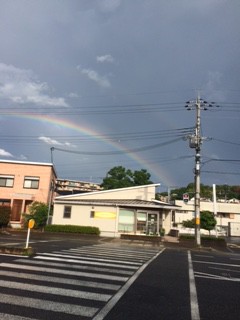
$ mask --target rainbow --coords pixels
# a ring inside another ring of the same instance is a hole
[[[8,116],[13,117],[32,120],[47,123],[61,127],[73,130],[87,136],[93,137],[117,150],[124,152],[128,150],[121,146],[117,143],[113,141],[110,141],[106,139],[98,132],[90,128],[79,125],[68,119],[64,119],[56,117],[57,116],[52,117],[47,115],[34,114],[26,113],[22,114],[8,114]],[[151,175],[156,177],[162,185],[169,186],[174,184],[173,179],[165,171],[161,169],[160,164],[151,164],[146,160],[136,153],[131,153],[126,154],[129,158],[140,165],[141,169],[146,169]]]

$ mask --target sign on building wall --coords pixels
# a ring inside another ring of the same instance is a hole
[[[183,200],[186,204],[189,200],[189,194],[188,193],[184,193],[183,196]]]
[[[109,212],[99,211],[95,211],[94,214],[94,218],[107,219],[116,219],[116,213],[114,212]]]

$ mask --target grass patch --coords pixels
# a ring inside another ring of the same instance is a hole
[[[25,256],[33,256],[35,253],[34,249],[31,247],[26,248],[16,247],[0,247],[0,252],[4,254],[20,255]]]

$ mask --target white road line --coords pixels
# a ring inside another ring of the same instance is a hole
[[[127,254],[115,252],[109,252],[105,250],[103,252],[88,250],[90,251],[85,250],[71,249],[69,250],[63,250],[60,252],[68,252],[81,255],[86,255],[91,256],[89,255],[100,256],[105,256],[109,257],[114,258],[114,257],[119,258],[119,257],[127,259],[132,259],[137,261],[140,260],[148,260],[151,256],[152,258],[153,254],[149,255],[137,255],[137,256],[133,254]]]
[[[240,278],[232,278],[220,276],[215,276],[215,277],[212,275],[204,274],[206,275],[202,274],[195,274],[195,277],[202,278],[210,279],[215,280],[225,281],[236,282],[240,282]]]
[[[149,251],[135,251],[123,250],[119,250],[116,248],[113,249],[108,247],[92,247],[86,248],[80,247],[82,248],[73,248],[69,250],[73,250],[82,251],[88,252],[105,253],[107,252],[111,254],[123,255],[140,256],[152,256],[158,252],[160,250],[153,251],[155,252]]]
[[[58,288],[58,287],[47,286],[32,284],[17,282],[10,281],[0,280],[0,287],[5,287],[13,289],[18,289],[31,292],[38,292],[47,294],[63,296],[83,299],[87,299],[97,301],[101,301],[106,302],[112,297],[109,294],[95,293],[77,290],[67,289]]]
[[[156,254],[159,250],[153,249],[148,248],[147,250],[135,249],[131,249],[128,247],[124,248],[126,249],[119,247],[113,247],[112,244],[106,245],[101,244],[99,244],[91,246],[91,247],[100,248],[107,249],[107,250],[127,252],[138,253],[151,253],[151,252]]]
[[[199,254],[194,254],[194,257],[201,257],[214,258],[214,256],[205,255]]]
[[[77,252],[73,251],[69,252],[68,250],[63,250],[60,252],[54,252],[56,253],[60,253],[65,254],[63,255],[69,254],[78,259],[80,258],[83,259],[87,259],[90,257],[95,259],[93,260],[101,260],[99,259],[106,260],[110,258],[111,258],[111,261],[118,262],[120,258],[125,264],[134,263],[134,264],[137,263],[140,265],[141,265],[145,262],[151,258],[148,257],[147,259],[146,257],[137,259],[137,258],[122,256],[121,257],[117,255],[115,256],[107,254],[109,253],[102,254],[94,253],[94,254],[87,252]]]
[[[52,256],[60,257],[73,258],[79,260],[89,261],[93,261],[108,262],[108,263],[110,262],[112,263],[117,262],[123,265],[123,264],[130,265],[134,265],[138,266],[142,265],[142,263],[136,262],[127,261],[119,260],[106,259],[91,257],[82,257],[79,255],[78,257],[74,255],[63,254],[62,251],[58,252],[59,251],[56,251],[52,253],[41,253],[41,255]]]
[[[128,277],[116,276],[107,275],[103,274],[95,273],[79,272],[76,272],[68,270],[62,270],[54,268],[49,268],[39,267],[24,265],[17,265],[9,263],[1,263],[1,266],[16,269],[30,270],[35,271],[51,273],[58,274],[79,276],[92,278],[99,279],[104,279],[117,281],[124,282],[128,280]]]
[[[38,320],[34,318],[32,318],[24,317],[16,315],[10,314],[6,314],[0,313],[0,319],[3,320]]]
[[[0,298],[1,304],[9,304],[19,306],[23,306],[29,308],[35,308],[39,310],[51,311],[56,312],[60,312],[64,313],[78,316],[93,317],[94,315],[98,310],[98,308],[82,306],[81,305],[77,305],[66,303],[50,301],[51,300],[45,301],[47,300],[38,299],[27,297],[10,295],[6,294],[0,294]]]
[[[106,272],[115,274],[132,275],[134,271],[122,270],[114,268],[105,268],[97,267],[90,265],[82,265],[84,266],[77,264],[72,265],[65,263],[59,263],[46,261],[46,259],[43,260],[43,261],[36,259],[38,260],[27,260],[17,259],[16,262],[21,262],[34,265],[53,266],[68,268],[76,270],[84,270],[102,272]],[[65,261],[65,259],[62,260]]]
[[[231,269],[220,268],[216,267],[209,267],[209,269],[213,269],[218,270],[226,271],[234,273],[240,273],[240,271]]]
[[[212,274],[201,272],[194,272],[196,278],[196,276],[208,276],[209,277],[218,279],[222,278],[226,278],[228,277],[224,277],[219,275]]]
[[[211,262],[196,260],[192,261],[196,263],[208,264],[219,265],[231,267],[235,267],[240,268],[240,263],[239,265],[235,264],[219,263],[215,262]]]
[[[77,264],[81,264],[94,265],[111,267],[116,268],[128,269],[135,270],[139,268],[135,266],[120,265],[118,264],[105,263],[101,262],[86,261],[73,259],[69,259],[62,257],[62,258],[47,256],[35,256],[34,259],[48,260],[59,261],[63,261],[72,263]]]
[[[121,286],[119,285],[110,284],[106,283],[98,282],[88,281],[73,279],[56,277],[50,276],[33,274],[29,273],[23,273],[15,272],[8,270],[6,271],[0,270],[0,275],[3,276],[11,277],[11,281],[14,278],[27,279],[37,281],[43,281],[52,283],[67,284],[76,286],[87,287],[91,287],[101,289],[105,289],[115,291],[119,290]]]
[[[191,255],[190,251],[188,251],[188,255],[189,273],[189,278],[190,296],[191,314],[191,319],[194,320],[200,320],[199,309],[198,303],[197,294],[196,288],[194,275],[192,262]]]
[[[166,248],[164,248],[153,257],[147,262],[143,265],[139,269],[127,282],[117,293],[117,294],[112,297],[112,298],[100,311],[93,319],[94,320],[103,320],[106,316],[116,304],[129,288],[139,276],[147,266],[161,254],[165,249]]]

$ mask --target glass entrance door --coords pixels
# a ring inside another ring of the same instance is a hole
[[[155,213],[148,213],[147,218],[147,234],[157,234],[158,232],[158,215]]]
[[[147,213],[145,212],[137,212],[137,233],[140,234],[146,234],[147,224]]]

